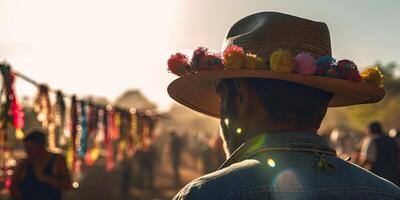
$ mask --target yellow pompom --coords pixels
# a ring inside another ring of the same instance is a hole
[[[244,63],[244,67],[247,69],[254,69],[261,68],[265,67],[265,60],[262,58],[257,56],[257,55],[249,53],[248,52],[245,56]]]
[[[362,71],[360,75],[361,75],[363,81],[364,81],[367,83],[373,84],[377,86],[382,86],[383,82],[383,75],[379,68],[376,66],[372,66],[374,67],[370,67]]]
[[[279,51],[275,51],[270,57],[270,67],[271,71],[279,73],[291,73],[294,69],[294,59],[292,55],[289,51],[285,50],[277,50]]]

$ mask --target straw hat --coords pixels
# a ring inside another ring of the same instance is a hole
[[[168,62],[169,70],[181,76],[168,85],[168,93],[176,101],[198,112],[215,117],[219,117],[220,107],[220,98],[215,90],[219,80],[227,78],[263,78],[287,81],[320,89],[332,93],[333,97],[329,104],[330,107],[336,107],[379,102],[384,96],[385,92],[381,87],[382,75],[377,68],[371,68],[359,74],[357,67],[354,63],[348,60],[341,60],[337,61],[331,58],[331,47],[329,31],[325,23],[317,22],[277,12],[263,12],[248,16],[235,23],[228,32],[223,45],[223,59],[215,54],[209,54],[205,48],[200,48],[194,52],[191,62],[182,54],[173,55]]]

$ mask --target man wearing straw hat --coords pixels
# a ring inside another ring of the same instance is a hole
[[[338,157],[334,149],[321,137],[317,133],[328,107],[338,107],[379,102],[384,96],[385,92],[381,87],[382,75],[377,67],[371,67],[360,73],[355,63],[347,59],[337,60],[331,57],[331,45],[329,31],[326,24],[276,12],[262,12],[245,17],[233,25],[228,32],[223,45],[223,55],[209,53],[206,48],[200,48],[194,51],[191,61],[183,54],[177,53],[168,60],[168,70],[180,76],[168,86],[169,95],[178,102],[194,110],[210,116],[220,118],[221,130],[228,158],[219,170],[196,179],[183,188],[173,199],[364,199],[400,199],[400,190],[392,183]]]

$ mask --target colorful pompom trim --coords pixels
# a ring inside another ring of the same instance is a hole
[[[201,47],[197,48],[194,52],[190,62],[187,56],[181,53],[177,53],[171,56],[168,61],[168,71],[180,76],[182,76],[203,71],[233,70],[242,69],[257,69],[270,70],[276,73],[295,73],[305,75],[313,75],[334,78],[356,82],[363,82],[378,86],[382,86],[383,79],[383,75],[377,66],[368,68],[360,74],[357,66],[353,61],[345,59],[338,61],[329,55],[320,57],[316,60],[313,56],[306,52],[299,53],[294,57],[289,51],[282,49],[276,51],[272,53],[269,59],[269,65],[268,67],[265,59],[249,52],[246,53],[243,48],[236,45],[231,45],[226,48],[221,57],[220,55],[210,53],[207,48]]]

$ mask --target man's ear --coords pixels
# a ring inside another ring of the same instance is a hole
[[[237,94],[235,97],[235,102],[237,107],[238,113],[238,114],[242,115],[247,112],[248,108],[249,98],[248,84],[245,80],[241,79],[237,79],[236,78],[235,83],[237,90]]]

